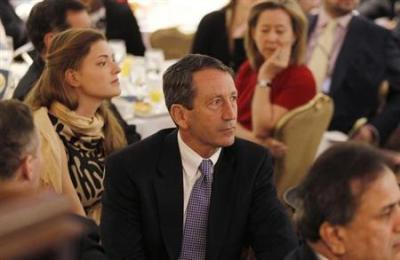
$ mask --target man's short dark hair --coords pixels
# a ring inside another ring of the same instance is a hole
[[[45,0],[38,3],[32,8],[26,24],[27,28],[28,36],[32,42],[35,48],[41,53],[45,47],[44,44],[43,39],[46,33],[53,32],[60,32],[65,30],[69,28],[70,26],[67,21],[67,11],[81,11],[86,10],[86,6],[78,0]]]
[[[163,90],[164,92],[166,105],[169,111],[173,104],[180,104],[189,109],[193,109],[193,102],[195,95],[195,90],[192,77],[194,73],[206,69],[214,69],[228,73],[233,77],[233,71],[219,60],[209,56],[197,54],[189,54],[168,68],[163,77]]]
[[[308,174],[299,188],[299,195],[301,203],[299,221],[299,227],[304,238],[310,241],[315,242],[320,239],[319,230],[323,222],[327,222],[334,225],[344,225],[352,221],[354,215],[360,204],[360,199],[371,183],[377,179],[387,167],[391,167],[389,160],[378,150],[370,146],[362,144],[349,142],[351,143],[339,144],[329,149],[319,157],[311,168]],[[351,188],[355,181],[361,187],[356,190]]]
[[[0,101],[0,180],[5,180],[13,177],[21,162],[26,153],[32,153],[37,147],[37,140],[35,137],[35,129],[31,111],[28,106],[16,100],[6,100],[4,101]]]

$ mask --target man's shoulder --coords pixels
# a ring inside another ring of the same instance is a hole
[[[285,260],[318,260],[318,258],[314,252],[311,248],[307,243],[304,244],[298,247],[289,253],[284,259]]]
[[[17,86],[13,94],[13,98],[23,101],[25,98],[33,87],[37,80],[39,79],[44,67],[40,62],[34,61],[30,66],[17,85]]]
[[[368,37],[371,37],[371,34],[375,36],[376,35],[381,35],[390,34],[389,30],[380,26],[364,17],[359,15],[353,15],[352,20],[349,25],[351,27],[357,27],[362,30],[364,31],[368,31]]]
[[[235,141],[233,145],[228,148],[230,150],[234,151],[234,152],[238,157],[243,158],[249,158],[253,159],[260,158],[269,157],[270,155],[267,149],[264,147],[249,141],[239,138],[235,138]]]
[[[216,26],[214,25],[216,24],[224,24],[225,26],[225,11],[221,10],[216,10],[205,15],[202,19],[200,23],[203,24],[208,24]]]
[[[109,160],[120,160],[128,157],[130,161],[134,158],[139,159],[153,158],[161,151],[168,136],[173,135],[176,130],[175,128],[170,128],[168,129],[164,129],[136,143],[131,144],[119,151],[110,155]]]

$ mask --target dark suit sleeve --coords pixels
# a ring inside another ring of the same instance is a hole
[[[273,174],[271,158],[266,156],[261,165],[257,174],[253,196],[249,220],[251,245],[256,255],[257,260],[267,259],[269,260],[273,259],[280,260],[297,246],[297,240],[290,221],[282,205],[277,198],[276,191],[273,182]]]
[[[393,35],[388,32],[386,36],[388,38],[384,41],[385,43],[385,50],[384,52],[386,64],[385,77],[389,82],[389,92],[387,97],[386,104],[382,112],[376,117],[372,119],[370,123],[375,126],[378,131],[380,135],[382,145],[387,139],[393,130],[398,126],[400,119],[400,48]]]
[[[129,173],[132,169],[132,165],[128,165],[129,158],[118,155],[112,156],[106,161],[106,169],[105,190],[103,196],[103,203],[101,223],[101,234],[103,245],[108,256],[112,259],[144,259],[144,254],[141,227],[140,204],[139,196],[136,187],[129,177]]]
[[[98,226],[96,224],[93,220],[80,216],[74,215],[73,217],[83,224],[84,224],[86,231],[80,241],[79,250],[80,255],[79,260],[103,260],[108,259],[105,254],[103,247],[100,244],[100,239]]]

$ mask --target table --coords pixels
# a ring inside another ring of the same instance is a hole
[[[162,129],[166,128],[175,127],[175,125],[168,112],[164,104],[160,104],[163,106],[157,114],[150,114],[147,116],[143,116],[135,115],[134,106],[134,101],[127,100],[123,97],[117,97],[112,99],[113,104],[115,104],[123,119],[129,124],[136,125],[136,131],[141,135],[142,139],[147,137],[153,134]]]

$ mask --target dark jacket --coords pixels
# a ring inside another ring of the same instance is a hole
[[[288,254],[284,259],[285,260],[318,260],[317,256],[316,255],[311,248],[307,243],[306,243],[301,246],[300,246]]]
[[[141,259],[152,260],[177,259],[181,250],[183,223],[183,187],[182,166],[177,139],[177,130],[166,129],[109,157],[106,163],[106,175],[101,226],[102,241],[107,254],[113,259]],[[254,250],[257,259],[281,259],[296,246],[297,242],[290,222],[276,195],[273,179],[271,158],[263,147],[236,138],[234,145],[223,148],[214,169],[213,185],[209,212],[207,260],[224,259],[240,259],[241,251],[244,246],[250,244]]]
[[[394,37],[391,32],[367,20],[366,18],[358,16],[353,16],[349,24],[347,33],[335,64],[333,71],[329,94],[333,99],[335,107],[333,118],[329,128],[331,130],[338,130],[347,133],[352,127],[356,120],[362,117],[366,117],[370,123],[378,130],[382,143],[386,140],[399,123],[400,117],[400,49]],[[390,88],[384,109],[377,115],[377,110],[379,102],[378,95],[380,83],[388,79]],[[310,26],[311,32],[315,27],[318,17],[312,16],[310,22]]]
[[[137,21],[128,4],[126,3],[119,3],[114,0],[103,0],[106,12],[106,35],[107,39],[121,39],[125,41],[127,52],[139,56],[144,56],[145,47],[143,43],[141,33]]]

